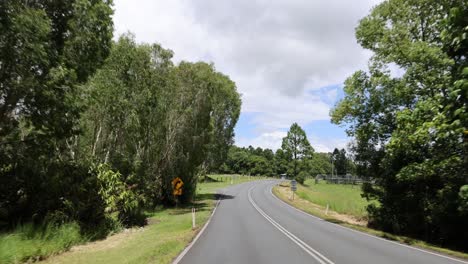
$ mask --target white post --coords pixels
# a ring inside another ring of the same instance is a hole
[[[192,208],[192,229],[195,229],[196,225],[196,223],[195,218],[196,220],[195,215],[195,208]]]
[[[330,204],[327,204],[326,209],[325,215],[328,215],[329,205]]]

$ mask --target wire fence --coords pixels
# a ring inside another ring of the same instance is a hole
[[[348,174],[346,175],[330,175],[320,174],[315,177],[316,181],[320,180],[324,180],[329,184],[348,184],[357,185],[365,183],[369,183],[373,185],[374,181],[364,179],[358,176]]]

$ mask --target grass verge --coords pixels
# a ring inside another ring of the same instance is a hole
[[[463,252],[456,251],[436,246],[423,241],[403,236],[396,235],[367,227],[365,221],[362,221],[362,214],[352,215],[344,215],[330,209],[327,214],[324,206],[316,203],[313,201],[323,201],[323,194],[317,194],[320,198],[315,197],[313,192],[307,191],[308,188],[312,189],[317,185],[299,186],[297,193],[301,191],[308,195],[301,195],[293,200],[289,199],[291,197],[289,184],[282,183],[278,186],[275,186],[272,191],[274,195],[283,201],[296,208],[330,222],[337,224],[359,231],[390,240],[417,247],[423,249],[456,257],[463,259],[468,259],[468,254]],[[338,198],[332,194],[328,195],[333,198],[335,202],[339,202]],[[325,187],[318,190],[324,191]],[[356,212],[359,212],[359,210],[352,209]],[[341,210],[347,212],[350,210]],[[345,188],[349,186],[341,186]],[[336,207],[342,209],[342,207]]]
[[[321,206],[325,206],[329,205],[329,209],[338,213],[350,215],[358,218],[365,219],[367,215],[365,208],[369,203],[367,200],[361,197],[361,185],[326,184],[325,181],[320,181],[316,185],[313,180],[306,180],[303,185],[299,185],[296,194],[303,199],[304,199]]]
[[[80,234],[80,228],[78,224],[74,223],[70,223],[59,226],[48,225],[44,226],[34,226],[31,224],[19,225],[13,232],[0,235],[0,263],[19,263],[27,261],[29,262],[42,259],[52,254],[68,250],[73,245],[85,242],[87,239]]]
[[[187,245],[195,236],[208,219],[215,205],[216,201],[215,194],[218,189],[223,188],[232,184],[237,184],[261,178],[257,177],[220,175],[212,175],[204,182],[200,183],[197,187],[196,201],[193,206],[197,208],[196,219],[197,228],[192,231],[191,206],[179,208],[160,209],[154,212],[148,212],[148,225],[142,228],[137,228],[127,229],[120,233],[110,236],[104,240],[93,242],[83,245],[74,247],[69,251],[59,255],[48,258],[43,263],[122,263],[170,263]]]

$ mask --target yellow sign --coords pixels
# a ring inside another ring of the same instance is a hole
[[[183,181],[178,177],[176,177],[176,178],[172,180],[173,194],[178,196],[182,195],[182,193]]]

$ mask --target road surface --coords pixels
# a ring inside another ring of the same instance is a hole
[[[287,264],[300,263],[341,264],[368,263],[391,264],[397,263],[424,264],[468,263],[452,258],[421,251],[410,247],[371,236],[330,223],[306,214],[293,208],[273,196],[270,189],[278,182],[272,181],[256,181],[233,186],[222,190],[221,200],[218,207],[209,224],[199,238],[182,258],[179,263],[204,264],[255,263],[264,264],[278,263]]]

